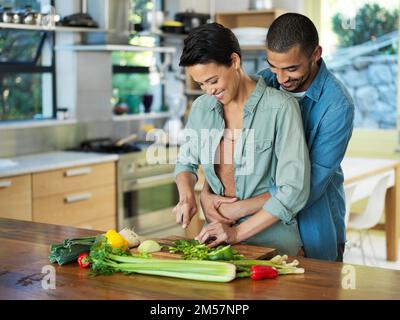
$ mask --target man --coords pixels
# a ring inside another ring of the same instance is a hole
[[[268,85],[294,96],[299,101],[310,156],[311,168],[311,184],[310,195],[307,203],[297,216],[301,236],[306,257],[320,259],[342,261],[346,238],[345,229],[345,199],[343,187],[343,173],[340,165],[345,154],[353,130],[354,106],[353,101],[345,88],[333,75],[327,68],[321,56],[322,52],[317,31],[311,20],[302,15],[294,13],[287,13],[277,18],[270,27],[267,36],[267,61],[270,68],[259,72]],[[240,200],[234,203],[229,199],[211,194],[206,184],[201,196],[201,201],[207,220],[230,223],[229,213],[245,208],[240,205]],[[260,196],[251,203],[257,207],[268,198],[268,193]]]

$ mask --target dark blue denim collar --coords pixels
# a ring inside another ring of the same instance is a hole
[[[323,59],[322,58],[317,62],[319,65],[319,69],[317,74],[315,78],[306,92],[305,97],[307,97],[317,102],[319,101],[322,91],[324,85],[329,72]],[[277,80],[276,75],[274,75],[272,81],[275,88],[279,89],[280,85]]]

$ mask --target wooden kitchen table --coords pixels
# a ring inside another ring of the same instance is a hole
[[[154,276],[114,274],[110,276],[89,277],[88,269],[81,269],[74,263],[64,266],[50,265],[48,259],[50,243],[58,243],[67,238],[72,238],[95,235],[97,231],[8,219],[0,219],[0,299],[108,299],[185,300],[189,299],[226,300],[300,299],[400,299],[400,271],[361,266],[345,265],[341,263],[319,261],[310,259],[300,258],[300,265],[306,269],[305,274],[280,276],[274,280],[253,281],[247,278],[235,280],[229,283],[214,283]],[[55,289],[46,288],[46,284],[52,284],[48,279],[51,266],[55,269]]]

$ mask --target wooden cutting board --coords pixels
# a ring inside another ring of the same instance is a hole
[[[238,253],[243,255],[247,259],[269,259],[276,255],[276,249],[260,246],[251,245],[243,244],[237,244],[232,247],[239,252]],[[161,252],[152,253],[152,257],[156,258],[175,259],[180,259],[182,255],[174,253],[170,253],[167,249],[163,249]],[[185,239],[184,237],[174,236],[169,237],[160,239],[161,238],[151,238],[156,241],[161,245],[164,246],[173,246],[173,241],[181,239]],[[130,250],[133,253],[138,253],[137,247]]]

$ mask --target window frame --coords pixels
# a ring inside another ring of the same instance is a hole
[[[54,120],[56,119],[57,105],[56,71],[56,63],[55,40],[56,39],[55,30],[50,30],[44,29],[39,31],[41,31],[45,33],[41,40],[36,56],[33,62],[23,63],[25,62],[0,62],[0,74],[16,74],[20,73],[37,74],[50,74],[52,79],[51,83],[52,87],[52,118],[32,119],[26,119],[0,120],[0,125],[2,124],[26,121],[43,121]],[[37,64],[43,52],[44,45],[47,39],[49,42],[51,57],[51,63],[47,66],[41,66]],[[54,7],[56,1],[51,0],[50,5]],[[26,31],[31,31],[28,29],[22,29]],[[31,32],[38,32],[36,30]]]
[[[113,76],[119,74],[150,74],[150,67],[142,66],[124,66],[112,64],[112,74]],[[164,105],[165,103],[165,86],[161,85],[160,91],[161,97],[161,104]],[[165,11],[165,0],[159,0],[160,8],[161,11]],[[160,62],[163,63],[165,58],[164,54],[160,53]],[[163,37],[159,37],[160,45],[162,45],[163,41]]]

